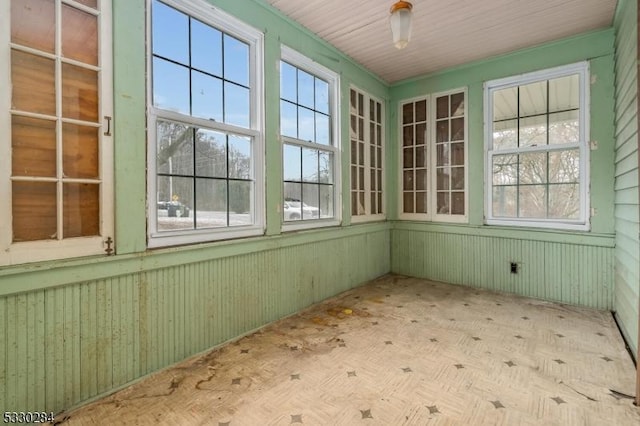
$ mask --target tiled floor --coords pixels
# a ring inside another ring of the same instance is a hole
[[[584,425],[640,425],[640,411],[629,398],[634,392],[634,367],[609,313],[399,276],[386,276],[276,323],[252,335],[164,371],[115,394],[65,415],[67,424],[108,424],[227,425],[414,425],[437,424],[466,425]]]

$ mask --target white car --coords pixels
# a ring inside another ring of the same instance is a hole
[[[284,209],[283,207],[285,221],[291,221],[305,219],[320,218],[320,210],[316,207],[310,206],[298,200],[288,199],[284,201]]]

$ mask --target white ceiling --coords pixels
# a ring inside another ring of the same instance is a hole
[[[396,0],[265,0],[280,11],[322,38],[389,83],[434,72],[465,63],[490,57],[588,31],[611,26],[617,0],[413,0],[413,30],[410,45],[403,50],[397,50],[393,45],[388,19],[390,7]]]

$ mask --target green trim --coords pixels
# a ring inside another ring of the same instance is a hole
[[[76,283],[86,282],[126,275],[139,272],[154,270],[222,258],[245,255],[312,243],[347,238],[365,234],[390,231],[390,224],[386,222],[356,225],[346,228],[341,227],[300,231],[276,236],[252,238],[178,247],[158,249],[140,253],[111,256],[81,258],[63,261],[29,264],[0,270],[2,281],[0,288],[0,296],[33,291]]]
[[[427,222],[429,223],[402,221],[394,221],[392,224],[392,230],[406,230],[418,232],[425,232],[477,236],[521,240],[548,242],[576,245],[581,245],[612,248],[615,246],[614,234],[572,233],[564,231],[553,231],[535,228],[529,229],[522,229],[514,227],[497,226],[450,224]]]

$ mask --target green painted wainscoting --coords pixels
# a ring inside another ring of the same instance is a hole
[[[615,213],[616,239],[615,262],[615,297],[614,306],[619,324],[626,339],[633,348],[633,353],[637,354],[638,344],[638,306],[640,295],[640,274],[639,270],[640,256],[638,193],[638,115],[637,32],[637,2],[630,0],[620,0],[615,20],[616,39],[615,46],[615,119],[616,127],[615,164]]]
[[[0,340],[7,349],[0,351],[0,409],[14,411],[50,411],[57,412],[111,391],[150,373],[249,332],[390,271],[390,234],[388,223],[352,227],[348,229],[317,231],[290,236],[263,238],[256,242],[197,249],[172,249],[117,259],[104,258],[93,265],[94,275],[104,274],[109,276],[0,297]],[[38,281],[41,276],[35,267],[30,279]],[[15,281],[29,280],[23,272]],[[11,275],[2,278],[11,287]],[[55,279],[56,272],[46,275]]]
[[[507,230],[501,231],[479,229],[475,230],[462,226],[427,225],[396,222],[392,231],[392,272],[439,281],[517,294],[530,297],[602,309],[611,309],[613,297],[613,236],[576,237],[560,234],[537,235],[533,232]],[[518,274],[512,274],[510,270],[510,262],[518,263]]]

